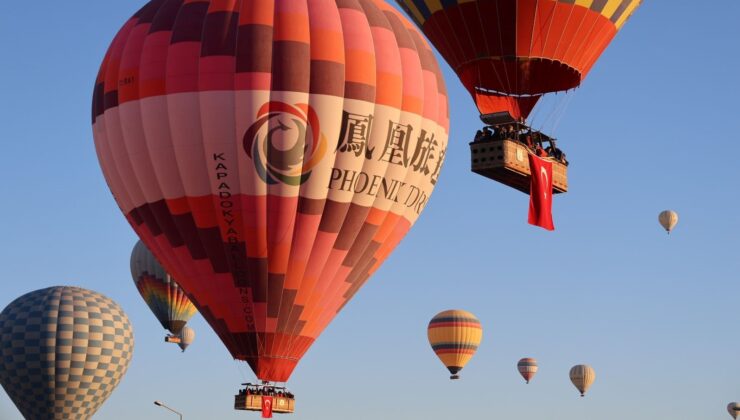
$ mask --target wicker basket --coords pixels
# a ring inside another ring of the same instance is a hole
[[[489,140],[470,143],[471,153],[471,170],[476,173],[499,182],[528,194],[530,190],[530,171],[528,157],[528,147],[518,142],[506,139],[504,140]],[[553,194],[568,192],[567,176],[567,165],[550,158],[545,158],[553,162]]]
[[[262,396],[253,394],[247,395],[241,394],[243,395],[236,395],[234,408],[237,410],[262,411]],[[272,411],[275,413],[293,413],[295,408],[295,402],[294,398],[290,398],[277,396],[273,396],[273,404]]]

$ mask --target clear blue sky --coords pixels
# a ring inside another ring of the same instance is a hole
[[[612,43],[572,101],[558,128],[559,145],[569,154],[571,193],[556,197],[554,234],[526,225],[527,196],[470,173],[468,142],[480,123],[471,100],[448,67],[444,66],[451,102],[450,151],[439,185],[420,221],[378,273],[325,331],[295,372],[290,383],[298,398],[296,419],[504,419],[589,420],[724,419],[726,402],[740,400],[739,309],[734,299],[740,294],[738,155],[740,72],[740,4],[735,0],[715,0],[711,2],[647,1]],[[0,308],[25,292],[53,285],[76,285],[102,292],[122,304],[136,331],[136,351],[127,376],[96,418],[101,420],[172,419],[172,414],[151,404],[157,398],[186,413],[185,419],[259,418],[230,408],[239,382],[254,379],[247,367],[234,361],[199,315],[191,322],[199,336],[186,354],[162,342],[164,333],[137,293],[129,276],[128,258],[136,238],[111,198],[95,157],[89,114],[92,86],[101,58],[118,27],[145,2],[141,0],[79,1],[7,2],[0,17],[0,136],[3,148],[0,158]],[[478,315],[484,326],[484,340],[479,351],[454,384],[427,344],[426,325],[431,316],[447,308],[464,308]],[[581,400],[567,378],[570,366],[589,362],[597,371],[597,380],[587,398]],[[537,357],[542,368],[532,384],[526,387],[515,370],[518,358]],[[658,227],[657,214],[668,207],[680,213],[680,223],[670,238]],[[0,391],[0,419],[21,418],[5,394]]]

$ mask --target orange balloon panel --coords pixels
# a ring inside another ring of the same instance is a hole
[[[107,181],[120,208],[143,241],[188,294],[235,358],[248,362],[261,380],[286,381],[300,358],[336,314],[373,273],[412,226],[427,203],[440,174],[447,144],[448,112],[444,82],[431,50],[415,27],[382,0],[257,0],[152,0],[122,27],[105,56],[95,87],[93,102],[93,127],[97,153]]]
[[[619,30],[640,4],[640,0],[396,0],[428,37],[475,98],[476,87],[510,96],[535,95],[570,89],[578,86]]]

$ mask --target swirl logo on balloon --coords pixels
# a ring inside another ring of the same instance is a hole
[[[281,102],[268,102],[261,107],[257,114],[256,120],[247,130],[243,139],[244,150],[251,159],[260,178],[269,185],[281,183],[293,186],[301,185],[308,180],[314,168],[319,164],[326,153],[327,147],[326,137],[320,130],[318,115],[308,104],[291,105]]]

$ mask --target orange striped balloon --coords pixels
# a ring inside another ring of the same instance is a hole
[[[482,114],[506,111],[516,118],[526,118],[542,95],[578,87],[615,36],[640,5],[641,0],[396,0],[435,46],[470,93]]]
[[[428,324],[428,339],[433,350],[452,375],[449,379],[460,379],[458,374],[469,361],[477,350],[482,338],[482,328],[480,322],[472,313],[462,310],[449,310],[438,313]]]
[[[191,298],[235,359],[247,361],[260,380],[286,382],[299,360],[323,330],[385,260],[417,220],[436,185],[446,153],[448,121],[447,99],[442,75],[429,45],[414,25],[383,0],[152,0],[124,24],[105,56],[95,86],[93,98],[93,129],[97,154],[107,182],[123,214],[146,245]]]
[[[518,361],[517,367],[520,374],[525,380],[528,385],[530,380],[534,377],[538,370],[538,365],[536,359],[532,358],[524,358]]]

